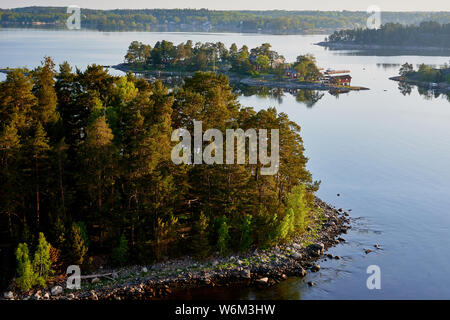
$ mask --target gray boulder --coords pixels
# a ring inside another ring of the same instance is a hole
[[[3,295],[5,299],[9,299],[10,300],[14,299],[14,293],[12,291],[8,291],[3,293],[5,294]]]
[[[51,288],[51,292],[50,290],[52,296],[54,296],[62,294],[63,290],[64,289],[60,286],[55,286]]]

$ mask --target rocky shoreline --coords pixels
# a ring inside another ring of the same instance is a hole
[[[95,275],[83,276],[81,289],[77,290],[63,289],[67,286],[64,277],[54,282],[46,289],[34,290],[24,293],[6,291],[0,299],[15,300],[140,300],[159,299],[167,297],[176,290],[203,287],[226,286],[270,286],[289,277],[303,277],[309,272],[318,272],[320,267],[316,262],[328,248],[346,240],[339,236],[351,228],[349,214],[341,209],[337,209],[316,198],[316,205],[322,209],[322,215],[316,218],[313,224],[305,233],[287,244],[276,246],[267,250],[255,249],[248,253],[232,255],[227,257],[212,257],[205,261],[197,261],[190,257],[165,261],[149,266],[136,266],[119,269],[102,269],[97,271]],[[326,255],[331,259],[340,259],[339,256]]]

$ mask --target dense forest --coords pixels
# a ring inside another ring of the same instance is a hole
[[[99,65],[90,65],[85,71],[73,70],[68,63],[61,64],[58,71],[50,58],[45,58],[41,66],[33,70],[13,70],[0,85],[0,216],[4,243],[10,243],[10,259],[17,259],[16,284],[22,289],[44,284],[53,270],[61,270],[69,264],[81,264],[83,272],[94,266],[96,258],[101,257],[113,265],[148,263],[187,253],[201,258],[217,253],[246,250],[251,246],[268,246],[287,239],[306,228],[309,222],[320,214],[313,205],[314,193],[318,188],[307,169],[299,126],[274,109],[257,111],[240,105],[225,76],[209,72],[198,72],[186,79],[183,87],[169,91],[160,81],[151,84],[130,74],[122,77],[111,76]],[[171,140],[172,130],[183,127],[193,132],[193,119],[203,121],[203,130],[214,128],[224,131],[228,128],[279,129],[280,149],[280,165],[277,175],[260,175],[261,163],[251,164],[175,165],[170,158],[174,144]]]
[[[203,9],[179,9],[103,10],[81,9],[81,27],[99,30],[109,30],[182,31],[248,32],[260,32],[278,34],[296,34],[316,32],[326,33],[341,29],[349,29],[361,27],[365,27],[368,14],[362,11],[287,11],[281,10],[259,11],[219,11]],[[35,25],[43,26],[47,25],[64,27],[68,16],[66,7],[24,7],[26,8],[6,9],[0,9],[0,25],[21,27]],[[450,23],[450,12],[382,12],[382,23],[417,24],[426,20],[442,23]]]
[[[298,56],[294,63],[286,63],[284,57],[277,52],[272,50],[270,43],[265,43],[250,50],[245,44],[240,49],[233,43],[228,50],[223,43],[198,43],[194,45],[191,40],[175,45],[171,42],[163,40],[157,42],[153,48],[149,45],[136,41],[131,42],[124,58],[129,67],[135,71],[152,70],[197,71],[219,71],[223,73],[231,72],[236,74],[257,76],[262,74],[274,76],[279,79],[283,78],[286,69],[291,68],[298,71],[298,81],[317,81],[321,75],[314,56],[308,54]]]
[[[442,24],[436,22],[429,21],[423,22],[418,25],[410,25],[406,26],[398,23],[389,23],[382,25],[380,29],[356,29],[336,31],[326,39],[329,42],[375,45],[402,45],[426,47],[437,47],[450,48],[450,23]]]

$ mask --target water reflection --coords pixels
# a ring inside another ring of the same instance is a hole
[[[336,56],[375,56],[384,57],[407,56],[450,56],[450,49],[440,49],[416,48],[412,49],[404,48],[390,48],[368,49],[345,49],[325,48],[325,50]]]
[[[326,92],[317,90],[295,89],[270,88],[264,87],[253,87],[245,85],[240,84],[238,85],[233,85],[234,91],[238,95],[246,97],[256,96],[262,98],[266,98],[277,101],[279,104],[283,104],[283,97],[289,94],[295,97],[295,101],[301,104],[304,104],[307,108],[311,108],[326,95]],[[343,88],[342,90],[331,90],[327,93],[337,98],[338,98],[340,94],[350,92]]]
[[[323,98],[325,94],[317,91],[311,90],[301,90],[297,93],[296,100],[297,102],[304,103],[308,108],[312,108],[319,100]]]
[[[411,95],[413,88],[413,87],[417,87],[417,90],[420,96],[421,96],[426,100],[441,99],[445,99],[449,101],[450,103],[450,92],[444,92],[438,89],[432,89],[414,85],[404,82],[399,82],[398,84],[398,88],[401,94],[405,96],[410,95]]]

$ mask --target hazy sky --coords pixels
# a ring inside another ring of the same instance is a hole
[[[428,0],[424,1],[412,0],[313,0],[234,0],[168,0],[163,1],[145,0],[45,0],[0,0],[0,8],[11,8],[29,6],[60,6],[77,5],[83,8],[110,9],[123,8],[199,8],[240,10],[244,9],[255,10],[281,9],[288,10],[353,10],[364,11],[371,5],[376,5],[386,11],[450,11],[450,0]]]

